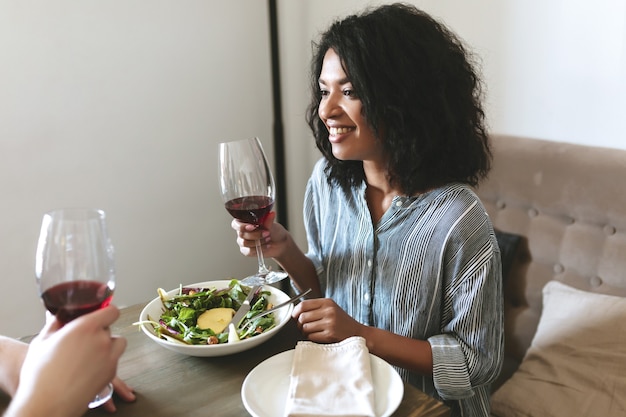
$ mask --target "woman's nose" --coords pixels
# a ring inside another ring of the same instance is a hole
[[[330,94],[322,98],[318,110],[318,115],[323,119],[327,119],[337,115],[341,112],[341,108],[338,103],[337,97],[333,94]]]

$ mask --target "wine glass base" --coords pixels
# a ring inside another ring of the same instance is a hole
[[[110,382],[101,392],[97,394],[95,398],[89,403],[88,408],[92,409],[100,406],[107,402],[111,398],[113,394],[113,387]]]
[[[288,273],[281,271],[270,271],[264,274],[258,273],[259,274],[249,276],[242,280],[242,283],[249,286],[262,285],[278,282],[288,277]]]

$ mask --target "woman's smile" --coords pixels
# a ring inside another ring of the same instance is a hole
[[[329,141],[332,143],[338,143],[342,141],[347,135],[355,131],[357,129],[353,127],[328,127],[329,135]]]

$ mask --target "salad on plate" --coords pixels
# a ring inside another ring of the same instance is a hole
[[[178,292],[172,295],[160,288],[157,291],[163,307],[161,315],[157,318],[149,317],[147,321],[143,321],[135,324],[151,324],[157,336],[172,342],[177,342],[190,345],[210,345],[230,343],[256,336],[269,330],[276,325],[274,314],[271,313],[261,317],[254,317],[273,306],[268,300],[270,292],[259,289],[250,302],[251,309],[245,316],[236,332],[229,332],[227,328],[235,313],[240,307],[252,289],[242,284],[236,279],[232,279],[226,288],[196,288],[180,286]]]

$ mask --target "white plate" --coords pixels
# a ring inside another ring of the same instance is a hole
[[[248,412],[254,417],[276,417],[284,415],[285,407],[290,380],[290,374],[294,350],[289,350],[271,357],[260,363],[248,374],[243,383],[241,394],[244,405]],[[375,408],[377,417],[388,417],[397,409],[403,397],[404,387],[402,380],[396,370],[381,358],[370,354],[371,367],[375,393]]]
[[[234,343],[229,343],[210,345],[188,345],[181,343],[173,342],[159,338],[155,333],[151,324],[141,324],[141,330],[152,340],[163,347],[186,355],[203,357],[220,356],[228,355],[244,351],[260,345],[278,333],[281,328],[289,321],[293,308],[293,304],[289,304],[273,313],[275,318],[276,323],[275,327],[259,335]],[[149,317],[153,319],[158,319],[163,311],[163,307],[160,297],[157,297],[146,305],[140,314],[139,321],[146,321]],[[288,295],[277,288],[270,286],[264,286],[262,290],[270,292],[269,300],[272,304],[277,305],[289,299]],[[227,287],[231,280],[216,280],[184,285],[184,287],[199,288],[223,288]],[[173,295],[178,293],[178,288],[167,292],[168,295]]]

